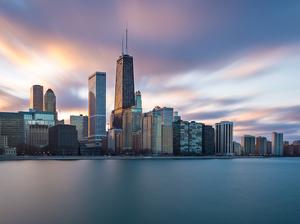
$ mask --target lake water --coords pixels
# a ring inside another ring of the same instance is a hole
[[[81,223],[186,223],[273,223],[300,223],[300,158],[280,158],[280,159],[184,160],[107,160],[85,161],[14,161],[0,162],[0,224],[29,224],[36,223],[40,224]]]

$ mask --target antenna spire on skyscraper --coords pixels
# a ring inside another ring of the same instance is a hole
[[[126,34],[125,34],[126,36],[125,39],[126,37],[125,42],[125,54],[128,54],[128,25],[126,25]]]

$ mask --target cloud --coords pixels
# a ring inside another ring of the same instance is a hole
[[[29,106],[28,101],[13,95],[1,89],[0,90],[0,105],[1,111],[9,111],[14,110],[12,111],[17,111],[21,110],[27,106]]]
[[[56,1],[22,0],[1,0],[0,5],[0,74],[2,90],[22,106],[28,98],[30,85],[41,84],[48,88],[54,89],[62,116],[67,116],[71,113],[85,112],[87,103],[87,77],[97,70],[107,72],[107,114],[113,108],[116,57],[121,53],[121,40],[127,22],[129,30],[129,53],[134,55],[136,88],[142,91],[145,110],[149,110],[156,105],[175,107],[187,119],[201,119],[206,122],[213,123],[220,119],[231,119],[237,122],[238,134],[248,131],[254,132],[257,124],[257,131],[268,131],[277,124],[288,124],[282,126],[290,136],[294,136],[299,118],[296,97],[300,93],[296,84],[300,79],[294,76],[299,69],[298,62],[290,62],[299,57],[300,32],[297,28],[300,22],[300,2],[295,0],[278,2],[271,4],[257,0],[247,1],[228,0],[226,5],[209,0],[167,0],[163,1],[113,0],[75,0],[71,3],[67,0]],[[14,105],[7,102],[0,104],[0,110],[18,109]]]
[[[196,113],[186,114],[184,117],[189,120],[205,120],[216,119],[220,119],[225,117],[229,115],[232,112],[229,110],[221,110],[219,111],[202,112]]]

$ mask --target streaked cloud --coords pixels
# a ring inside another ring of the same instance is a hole
[[[221,120],[232,120],[236,122],[236,134],[267,133],[274,129],[282,128],[291,139],[300,134],[296,129],[299,122],[297,97],[300,93],[299,87],[300,32],[298,28],[300,21],[300,4],[297,0],[287,1],[277,1],[271,4],[257,0],[245,1],[228,0],[225,5],[219,1],[203,0],[157,0],[149,1],[127,0],[75,0],[71,2],[66,0],[57,1],[23,0],[0,0],[0,66],[1,90],[0,110],[25,110],[28,106],[29,89],[31,85],[38,83],[55,90],[61,117],[66,119],[71,113],[87,113],[87,77],[97,70],[107,72],[107,115],[113,107],[115,72],[115,62],[121,50],[121,40],[126,23],[129,28],[129,52],[134,56],[136,88],[142,91],[144,109],[149,110],[157,105],[175,107],[185,119],[193,119],[212,124]]]

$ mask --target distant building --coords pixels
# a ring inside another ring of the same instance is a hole
[[[116,71],[115,94],[115,102],[113,114],[112,128],[120,129],[122,128],[122,124],[123,110],[130,108],[135,105],[135,101],[134,78],[134,74],[133,57],[128,54],[127,41],[127,29],[126,32],[126,39],[125,52],[122,48],[122,55],[118,58],[116,67]]]
[[[215,153],[215,131],[213,127],[208,125],[204,125],[203,128],[203,133],[202,137],[203,141],[203,154],[208,155],[214,155]]]
[[[37,111],[43,111],[43,86],[39,85],[34,85],[31,87],[30,94],[30,109]]]
[[[173,122],[175,122],[181,120],[181,116],[179,115],[178,111],[174,111]]]
[[[152,143],[151,144],[152,148],[151,149],[152,153],[157,154],[162,154],[162,116],[160,112],[158,111],[152,111],[152,124],[151,131],[152,129],[151,138]]]
[[[78,137],[77,137],[79,141],[81,141],[85,139],[87,139],[88,135],[88,116],[83,116],[81,113],[79,116],[75,115],[71,115],[70,118],[70,124],[76,127],[77,133],[78,133]]]
[[[43,147],[47,145],[48,143],[48,130],[49,126],[44,124],[29,124],[26,128],[26,142],[27,144],[32,146]]]
[[[141,112],[142,114],[142,99],[141,92],[138,90],[135,94],[135,104],[134,106],[137,111],[137,112]]]
[[[233,144],[233,150],[235,155],[238,156],[244,155],[243,154],[243,148],[240,143],[234,141]]]
[[[270,155],[272,154],[272,142],[271,141],[267,141],[267,154]]]
[[[153,140],[154,140],[152,137],[154,133],[153,134],[153,129],[158,128],[159,128],[160,132],[159,133],[161,136],[161,126],[157,124],[161,123],[161,117],[159,116],[160,121],[155,121],[155,123],[154,124],[153,113],[151,112],[147,112],[149,113],[144,113],[142,119],[142,149],[145,154],[145,152],[149,153],[152,152],[152,148],[156,153],[160,153],[161,151],[161,143],[157,145],[159,146],[158,150],[156,147],[154,150],[154,144]]]
[[[56,97],[52,89],[48,89],[45,94],[44,97],[44,111],[54,113],[56,114]]]
[[[260,136],[256,138],[256,154],[259,155],[263,155],[267,154],[267,150],[268,152],[267,147],[268,143],[267,143],[268,141],[266,137],[262,137]]]
[[[172,125],[173,121],[173,108],[169,108],[165,107],[161,108],[159,107],[155,107],[153,111],[154,114],[160,114],[161,118],[161,153],[164,154],[173,154],[173,129]]]
[[[165,107],[164,108],[156,107],[153,110],[147,113],[144,113],[142,120],[142,146],[143,152],[151,152],[155,154],[173,154],[173,125],[172,127],[173,119],[173,108],[169,108]]]
[[[23,116],[21,113],[7,112],[0,112],[0,136],[3,148],[6,146],[11,148],[24,143],[25,139],[24,138],[24,121]]]
[[[283,133],[281,133],[273,132],[272,135],[272,154],[276,156],[283,156]]]
[[[108,151],[113,153],[117,153],[117,154],[121,153],[122,149],[122,129],[109,129],[108,132]]]
[[[106,72],[97,72],[89,77],[88,84],[89,91],[88,102],[88,111],[89,115],[88,130],[88,135],[89,141],[93,142],[96,148],[101,146],[101,142],[106,136]]]
[[[4,155],[7,156],[17,156],[17,153],[16,148],[5,148],[4,151]]]
[[[50,112],[31,111],[27,112],[18,112],[23,116],[24,128],[23,126],[25,143],[26,144],[39,147],[43,147],[47,145],[48,143],[48,128],[54,126],[55,124],[55,114]]]
[[[216,154],[223,154],[228,155],[233,154],[233,122],[223,121],[221,122],[216,124]]]
[[[295,140],[297,141],[293,141],[293,145],[300,145],[300,140]]]
[[[70,155],[78,155],[79,149],[79,144],[77,138],[77,131],[75,126],[69,125],[63,125],[59,124],[49,128],[49,148],[51,152],[55,155],[61,155],[65,156]]]
[[[194,121],[190,122],[180,120],[173,123],[173,150],[175,155],[184,154],[182,155],[197,154],[202,154],[203,146],[202,138],[203,134],[203,124]]]
[[[255,153],[255,136],[248,135],[244,135],[242,138],[241,144],[246,155],[250,155]]]
[[[134,107],[126,109],[123,110],[122,123],[122,150],[123,152],[136,153],[140,152],[142,147],[142,115],[141,108],[137,108]]]
[[[203,125],[204,124],[193,121],[192,120],[189,124],[189,148],[192,153],[201,154],[202,154],[203,150],[203,138],[202,140],[203,132]]]
[[[173,122],[173,151],[175,155],[188,154],[189,152],[189,122],[187,121],[178,120]]]

